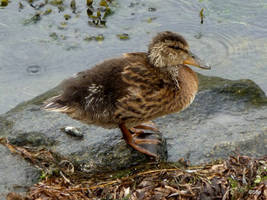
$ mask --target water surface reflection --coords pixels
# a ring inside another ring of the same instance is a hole
[[[159,31],[168,30],[179,32],[185,36],[189,42],[193,51],[203,58],[213,66],[213,70],[202,72],[208,75],[213,75],[231,79],[241,79],[248,78],[253,80],[257,83],[267,92],[267,68],[266,64],[267,58],[267,2],[263,0],[236,0],[229,2],[217,0],[210,1],[206,0],[197,1],[193,0],[168,0],[164,1],[156,0],[116,0],[113,8],[115,13],[107,19],[107,28],[95,28],[88,26],[88,18],[84,1],[76,1],[79,15],[73,15],[70,7],[60,14],[52,5],[52,13],[42,17],[40,21],[34,24],[24,25],[25,18],[30,18],[35,12],[32,7],[24,2],[24,8],[19,13],[17,1],[13,1],[5,8],[0,10],[0,95],[0,113],[7,111],[22,101],[27,100],[53,87],[63,79],[78,71],[91,67],[101,60],[129,51],[143,51],[152,37]],[[103,34],[105,39],[101,42],[83,40],[89,35],[97,35]],[[130,40],[121,41],[115,35],[124,33],[129,34]],[[66,27],[60,27],[61,22],[64,22],[63,14],[69,14],[73,17],[67,21]],[[205,11],[204,24],[200,24],[199,13],[202,7]]]

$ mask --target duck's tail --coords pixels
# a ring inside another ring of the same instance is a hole
[[[56,96],[55,96],[45,101],[43,106],[41,107],[45,110],[57,112],[61,112],[66,113],[70,112],[71,109],[70,108],[67,104],[66,102],[62,101],[62,96],[60,95]]]

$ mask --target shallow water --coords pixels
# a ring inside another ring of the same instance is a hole
[[[213,66],[212,71],[200,71],[204,74],[218,76],[231,79],[253,79],[267,94],[267,35],[267,0],[236,0],[229,2],[217,0],[210,1],[206,0],[168,0],[164,1],[156,0],[137,0],[133,1],[127,0],[115,0],[113,6],[114,14],[107,19],[107,28],[93,28],[88,25],[88,17],[86,13],[86,6],[83,0],[76,0],[78,16],[72,13],[70,7],[60,14],[55,7],[48,5],[40,10],[52,8],[52,13],[46,16],[42,16],[40,21],[34,24],[24,25],[25,19],[29,19],[36,11],[25,1],[21,1],[25,7],[19,12],[18,8],[18,1],[11,1],[7,7],[0,9],[0,113],[4,113],[19,103],[44,92],[58,84],[61,80],[77,72],[91,67],[98,62],[109,57],[118,56],[123,52],[142,51],[146,50],[148,42],[157,32],[167,30],[178,32],[185,36],[194,52]],[[88,35],[96,35],[103,34],[105,39],[101,42],[83,40]],[[59,28],[61,22],[65,22],[63,14],[69,14],[73,17],[67,21],[67,26],[63,29]],[[122,33],[126,33],[130,36],[129,40],[121,41],[115,36]],[[199,11],[204,7],[204,24],[200,24]],[[59,38],[49,36],[55,32]],[[66,5],[71,1],[65,1]]]

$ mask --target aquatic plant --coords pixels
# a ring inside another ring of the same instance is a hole
[[[0,0],[0,6],[2,7],[6,7],[8,5],[9,1],[7,0]]]
[[[87,14],[90,19],[87,23],[91,26],[102,28],[106,26],[106,19],[109,15],[113,14],[113,12],[110,7],[110,3],[113,1],[101,0],[98,5],[93,4],[93,1],[89,0],[87,0],[87,4],[88,8],[87,10]]]
[[[117,34],[117,37],[121,40],[126,40],[130,39],[128,34],[127,33],[123,33],[121,34]]]

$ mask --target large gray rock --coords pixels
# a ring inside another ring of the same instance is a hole
[[[169,115],[156,120],[158,126],[163,134],[167,139],[167,146],[169,154],[169,161],[176,161],[183,157],[195,164],[211,160],[217,158],[223,158],[235,152],[255,156],[267,155],[266,139],[267,135],[267,98],[260,88],[254,82],[247,80],[232,81],[214,77],[207,77],[199,75],[200,81],[200,90],[193,104],[186,110],[180,113]],[[142,155],[128,147],[122,139],[120,131],[116,129],[112,130],[108,130],[93,126],[86,125],[71,119],[63,114],[40,110],[40,106],[45,99],[54,95],[59,91],[56,87],[55,89],[48,92],[27,102],[21,104],[7,113],[1,116],[0,131],[0,136],[8,137],[10,142],[17,145],[38,146],[43,146],[79,165],[83,169],[90,172],[106,170],[115,170],[128,167],[149,160],[146,156]],[[66,126],[73,126],[79,128],[86,135],[81,139],[72,137],[65,134],[60,129]],[[161,148],[161,152],[165,152],[164,145]]]
[[[200,90],[193,104],[186,110],[181,113],[169,115],[155,121],[167,138],[169,161],[177,161],[181,156],[195,164],[206,162],[214,159],[225,158],[231,154],[238,153],[256,157],[267,155],[267,99],[263,91],[253,82],[249,80],[242,80],[232,81],[214,77],[208,77],[199,75],[200,83]]]
[[[40,171],[38,170],[29,163],[22,158],[16,155],[14,155],[5,147],[1,145],[0,146],[0,200],[5,200],[6,196],[9,192],[24,193],[28,190],[28,188],[38,181],[40,176]]]

